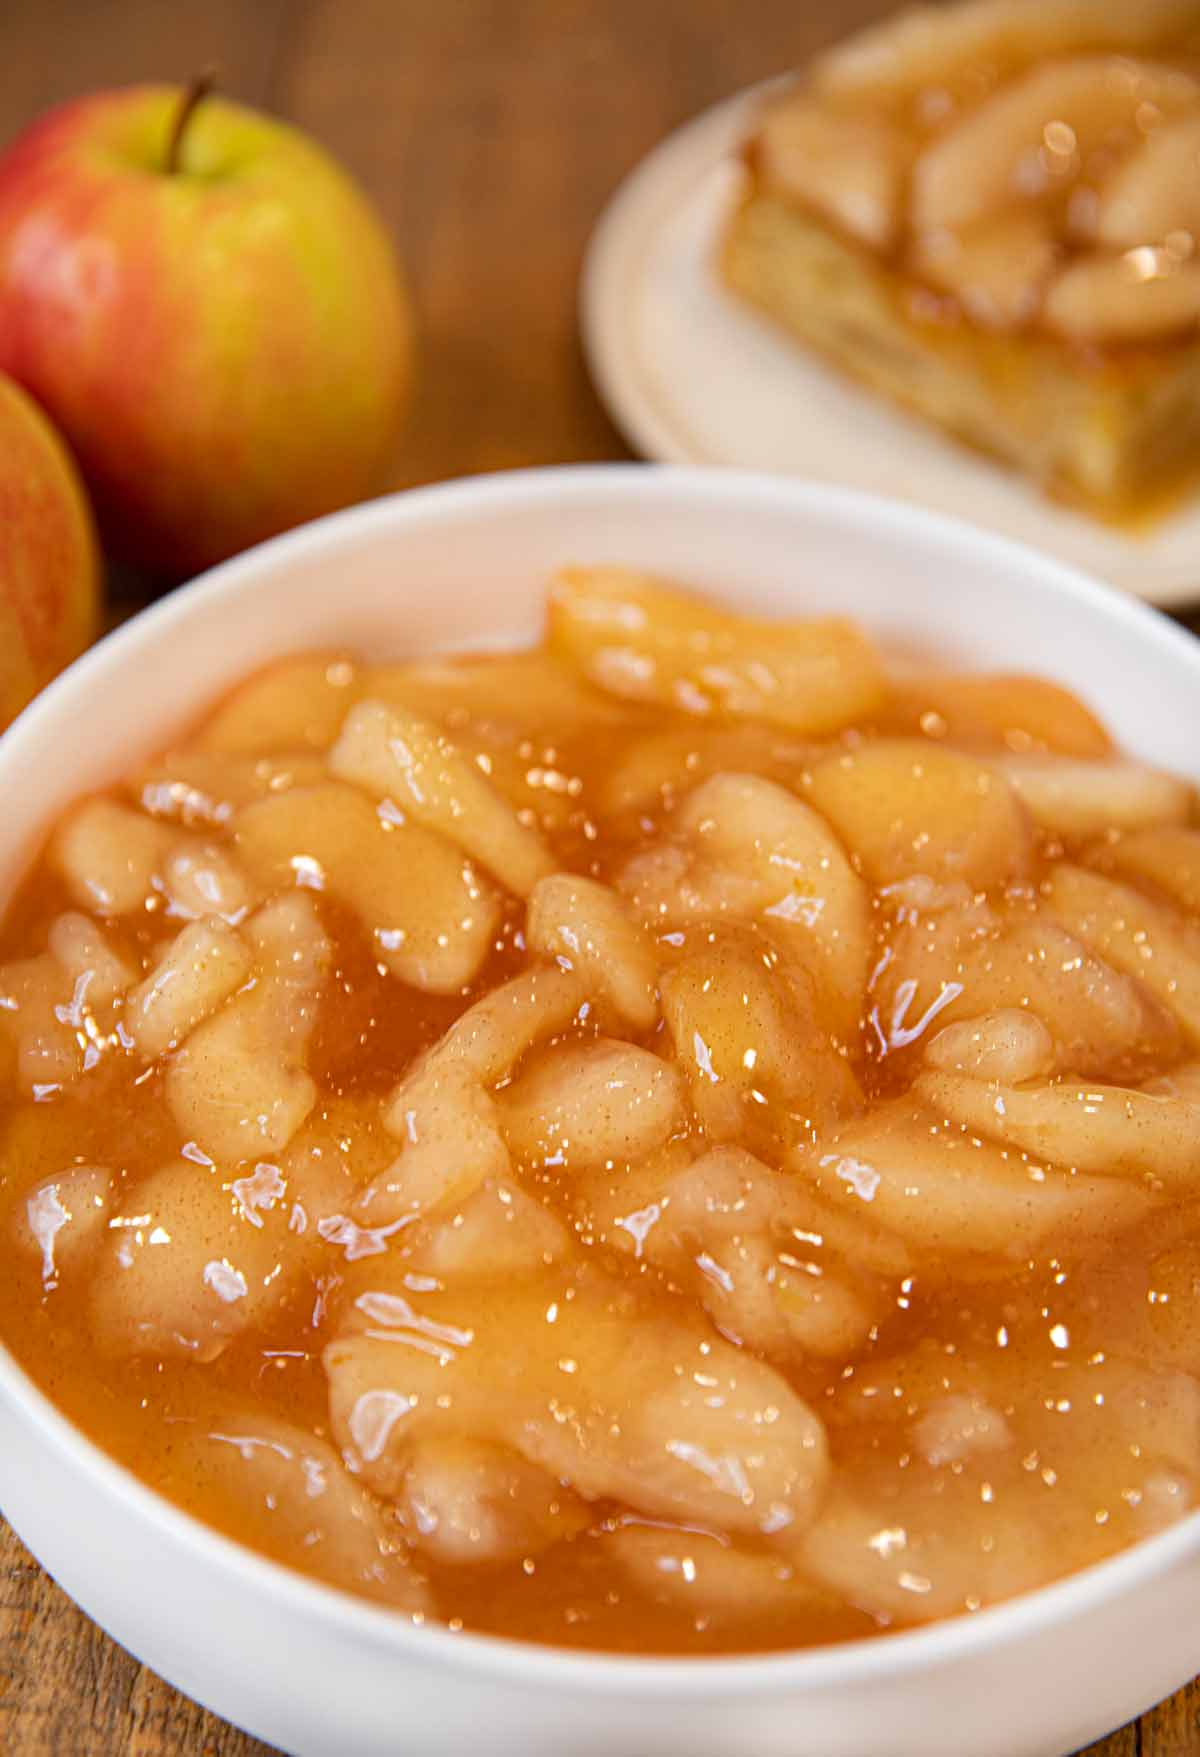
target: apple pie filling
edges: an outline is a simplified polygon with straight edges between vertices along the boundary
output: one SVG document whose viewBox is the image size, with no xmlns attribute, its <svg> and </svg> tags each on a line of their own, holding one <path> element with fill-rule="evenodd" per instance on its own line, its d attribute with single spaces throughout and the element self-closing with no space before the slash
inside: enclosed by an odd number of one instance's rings
<svg viewBox="0 0 1200 1757">
<path fill-rule="evenodd" d="M 1186 1514 L 1200 1480 L 1200 836 L 1191 786 L 1123 759 L 1082 702 L 1038 678 L 896 670 L 846 621 L 758 623 L 619 569 L 577 570 L 553 586 L 546 644 L 523 654 L 385 664 L 328 654 L 286 659 L 241 685 L 180 742 L 56 825 L 0 931 L 0 1219 L 9 1271 L 0 1283 L 0 1337 L 83 1430 L 151 1485 L 199 1517 L 291 1567 L 405 1613 L 538 1641 L 647 1652 L 725 1652 L 827 1643 L 975 1610 L 1097 1560 Z"/>
</svg>

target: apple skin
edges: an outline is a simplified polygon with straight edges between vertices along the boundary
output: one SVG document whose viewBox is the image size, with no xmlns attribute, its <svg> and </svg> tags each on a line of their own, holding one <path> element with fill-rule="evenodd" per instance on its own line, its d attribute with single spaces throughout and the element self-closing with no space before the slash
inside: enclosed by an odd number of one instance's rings
<svg viewBox="0 0 1200 1757">
<path fill-rule="evenodd" d="M 71 101 L 31 125 L 0 158 L 0 366 L 33 394 L 68 438 L 92 491 L 105 541 L 116 556 L 169 578 L 187 576 L 277 532 L 377 491 L 394 446 L 412 375 L 412 332 L 408 304 L 391 244 L 364 196 L 330 158 L 297 130 L 218 97 L 203 98 L 187 122 L 177 171 L 166 173 L 167 147 L 184 95 L 178 87 L 132 87 Z"/>
<path fill-rule="evenodd" d="M 0 726 L 7 724 L 39 689 L 86 647 L 96 634 L 100 593 L 100 565 L 93 523 L 82 482 L 63 442 L 31 399 L 10 380 L 0 376 Z"/>
</svg>

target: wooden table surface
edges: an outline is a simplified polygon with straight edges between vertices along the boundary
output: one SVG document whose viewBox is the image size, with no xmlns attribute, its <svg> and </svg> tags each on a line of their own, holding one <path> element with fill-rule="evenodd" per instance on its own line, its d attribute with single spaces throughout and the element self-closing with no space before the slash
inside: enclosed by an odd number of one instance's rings
<svg viewBox="0 0 1200 1757">
<path fill-rule="evenodd" d="M 49 103 L 84 90 L 143 79 L 179 79 L 215 61 L 229 93 L 282 114 L 317 136 L 359 176 L 394 231 L 410 273 L 422 329 L 422 375 L 413 422 L 395 469 L 397 487 L 482 470 L 630 455 L 590 389 L 577 340 L 574 293 L 581 254 L 594 217 L 622 177 L 659 138 L 689 116 L 736 88 L 789 66 L 834 35 L 888 8 L 884 0 L 628 0 L 4 0 L 0 68 L 0 145 Z M 260 1757 L 266 1748 L 185 1700 L 113 1644 L 65 1599 L 0 1520 L 0 1752 L 28 1757 Z M 1200 1757 L 1200 1687 L 1196 1685 L 1093 1748 L 1090 1757 Z"/>
</svg>

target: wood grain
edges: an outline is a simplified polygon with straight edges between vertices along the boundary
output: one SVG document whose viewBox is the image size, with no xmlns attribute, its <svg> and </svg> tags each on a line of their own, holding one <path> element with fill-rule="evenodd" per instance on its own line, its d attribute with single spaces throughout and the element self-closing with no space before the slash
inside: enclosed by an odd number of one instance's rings
<svg viewBox="0 0 1200 1757">
<path fill-rule="evenodd" d="M 588 384 L 576 338 L 575 285 L 585 240 L 605 199 L 632 165 L 670 129 L 723 95 L 802 59 L 817 46 L 887 7 L 881 0 L 619 0 L 183 0 L 6 0 L 0 74 L 0 145 L 49 103 L 95 87 L 149 78 L 178 79 L 214 60 L 230 93 L 284 114 L 322 139 L 362 179 L 396 234 L 409 271 L 422 331 L 422 379 L 409 433 L 397 457 L 393 482 L 402 486 L 485 469 L 629 456 Z M 0 1751 L 28 1757 L 262 1757 L 267 1749 L 184 1699 L 126 1655 L 76 1610 L 0 1523 Z M 1200 1757 L 1200 1689 L 1194 1687 L 1092 1748 L 1089 1757 Z M 126 601 L 137 601 L 139 583 L 121 581 Z"/>
</svg>

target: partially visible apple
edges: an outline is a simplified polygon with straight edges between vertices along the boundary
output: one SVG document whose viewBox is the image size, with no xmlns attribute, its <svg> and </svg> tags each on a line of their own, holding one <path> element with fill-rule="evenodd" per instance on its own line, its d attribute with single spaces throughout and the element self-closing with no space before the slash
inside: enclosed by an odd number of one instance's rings
<svg viewBox="0 0 1200 1757">
<path fill-rule="evenodd" d="M 59 425 L 83 465 L 106 541 L 120 557 L 173 578 L 196 571 L 264 537 L 376 491 L 394 443 L 411 379 L 412 326 L 392 245 L 364 196 L 324 152 L 294 129 L 198 89 L 133 87 L 71 101 L 30 126 L 0 158 L 0 367 L 25 385 Z"/>
<path fill-rule="evenodd" d="M 98 557 L 91 516 L 83 486 L 67 450 L 42 413 L 16 385 L 0 375 L 0 725 L 6 725 L 44 684 L 84 649 L 96 632 L 100 581 Z"/>
</svg>

